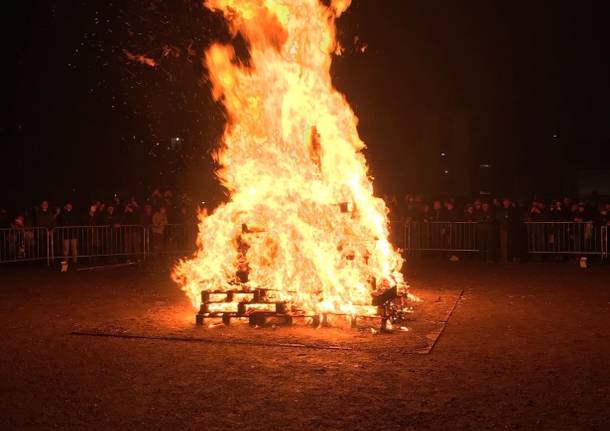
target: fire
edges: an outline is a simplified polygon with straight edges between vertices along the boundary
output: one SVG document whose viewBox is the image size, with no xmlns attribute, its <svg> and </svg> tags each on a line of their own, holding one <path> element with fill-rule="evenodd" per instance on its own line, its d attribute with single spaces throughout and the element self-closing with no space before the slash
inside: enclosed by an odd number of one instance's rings
<svg viewBox="0 0 610 431">
<path fill-rule="evenodd" d="M 333 87 L 330 72 L 332 57 L 338 46 L 335 37 L 335 19 L 349 7 L 350 0 L 333 0 L 328 7 L 315 0 L 206 0 L 205 7 L 223 13 L 234 36 L 240 34 L 248 43 L 250 59 L 239 62 L 231 45 L 213 44 L 206 53 L 205 59 L 215 98 L 224 105 L 228 119 L 222 143 L 215 155 L 218 165 L 217 176 L 231 197 L 210 215 L 200 216 L 197 254 L 174 267 L 173 277 L 198 309 L 201 291 L 235 291 L 237 282 L 249 289 L 260 287 L 273 289 L 309 313 L 354 313 L 360 308 L 370 315 L 371 294 L 397 285 L 403 287 L 402 258 L 389 242 L 387 207 L 382 199 L 375 197 L 357 128 L 357 119 L 344 96 Z"/>
<path fill-rule="evenodd" d="M 133 61 L 152 67 L 156 67 L 157 65 L 156 61 L 153 59 L 149 57 L 139 54 L 135 54 L 126 49 L 123 49 L 123 52 L 125 56 L 126 56 L 128 60 Z"/>
</svg>

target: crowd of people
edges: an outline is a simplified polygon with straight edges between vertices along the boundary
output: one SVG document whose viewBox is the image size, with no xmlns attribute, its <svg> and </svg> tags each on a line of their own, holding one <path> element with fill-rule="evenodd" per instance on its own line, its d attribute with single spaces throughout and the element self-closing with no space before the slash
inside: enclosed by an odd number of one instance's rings
<svg viewBox="0 0 610 431">
<path fill-rule="evenodd" d="M 466 221 L 479 222 L 491 219 L 500 222 L 516 221 L 549 222 L 590 222 L 606 224 L 610 221 L 610 200 L 605 200 L 593 195 L 590 199 L 575 199 L 568 197 L 548 200 L 536 198 L 529 201 L 506 198 L 498 198 L 466 200 L 459 200 L 454 198 L 442 199 L 426 199 L 421 195 L 406 194 L 402 200 L 393 195 L 385 197 L 392 220 L 429 222 L 434 221 Z"/>
<path fill-rule="evenodd" d="M 149 232 L 153 252 L 160 252 L 168 242 L 167 229 L 169 225 L 196 226 L 198 209 L 185 194 L 175 199 L 171 190 L 160 191 L 156 189 L 140 203 L 134 196 L 124 201 L 117 193 L 107 201 L 96 199 L 83 208 L 75 208 L 73 201 L 68 200 L 60 205 L 52 206 L 49 200 L 44 199 L 36 206 L 31 209 L 17 212 L 11 217 L 6 209 L 0 208 L 0 229 L 9 229 L 8 234 L 0 238 L 5 244 L 1 247 L 3 254 L 11 254 L 12 258 L 25 258 L 39 252 L 49 239 L 42 237 L 41 231 L 28 228 L 43 228 L 50 235 L 59 228 L 63 228 L 58 238 L 65 263 L 71 260 L 77 264 L 79 244 L 87 240 L 89 246 L 98 250 L 102 247 L 102 237 L 116 250 L 120 249 L 130 261 L 141 248 L 141 239 L 130 227 L 141 226 Z M 87 230 L 80 227 L 108 227 L 108 233 L 102 230 Z M 89 235 L 83 238 L 85 232 Z"/>
<path fill-rule="evenodd" d="M 574 251 L 585 250 L 592 245 L 594 226 L 610 226 L 610 200 L 605 200 L 595 195 L 585 200 L 577 200 L 569 197 L 547 200 L 536 198 L 529 201 L 504 198 L 476 199 L 472 200 L 440 199 L 427 200 L 421 195 L 408 194 L 401 200 L 394 196 L 386 196 L 391 218 L 397 221 L 406 223 L 417 222 L 423 223 L 440 222 L 475 222 L 479 248 L 482 258 L 488 261 L 518 262 L 526 258 L 528 243 L 543 250 Z M 570 222 L 583 223 L 581 227 L 555 224 L 540 226 L 535 226 L 528 231 L 525 222 Z M 448 230 L 441 225 L 438 230 L 439 244 L 448 241 Z M 453 254 L 451 259 L 458 259 Z"/>
<path fill-rule="evenodd" d="M 162 193 L 159 189 L 155 189 L 150 195 L 140 202 L 134 196 L 124 201 L 117 193 L 109 200 L 96 199 L 92 201 L 87 208 L 74 209 L 74 204 L 72 200 L 67 200 L 60 204 L 52 206 L 49 200 L 44 199 L 37 205 L 32 208 L 18 211 L 12 215 L 4 208 L 0 208 L 0 228 L 41 227 L 51 229 L 59 226 L 124 225 L 143 225 L 149 227 L 155 226 L 160 229 L 169 223 L 179 224 L 196 222 L 196 210 L 189 197 L 185 195 L 175 199 L 171 190 L 166 190 Z"/>
<path fill-rule="evenodd" d="M 41 234 L 30 228 L 42 228 L 51 235 L 57 227 L 61 227 L 62 234 L 58 241 L 65 261 L 71 257 L 74 262 L 78 260 L 79 235 L 67 227 L 82 226 L 112 227 L 109 232 L 110 243 L 119 243 L 126 256 L 134 256 L 141 247 L 141 240 L 130 229 L 121 229 L 121 235 L 117 234 L 119 227 L 140 226 L 148 231 L 153 252 L 160 252 L 168 242 L 167 226 L 171 225 L 196 226 L 199 208 L 186 194 L 175 198 L 171 190 L 161 191 L 157 189 L 140 202 L 134 196 L 124 201 L 117 194 L 108 200 L 93 200 L 90 205 L 77 208 L 72 201 L 67 201 L 58 206 L 52 206 L 48 200 L 42 200 L 34 209 L 18 212 L 10 217 L 5 209 L 0 208 L 0 229 L 23 233 L 6 235 L 1 239 L 10 246 L 1 247 L 5 255 L 9 251 L 17 256 L 26 256 L 29 244 L 44 244 L 44 240 L 33 237 Z M 403 223 L 418 222 L 476 222 L 478 242 L 482 256 L 487 260 L 517 261 L 525 257 L 528 240 L 524 222 L 581 222 L 593 225 L 610 225 L 610 202 L 595 195 L 586 200 L 573 199 L 569 197 L 547 200 L 536 198 L 529 201 L 498 198 L 463 200 L 451 198 L 441 199 L 426 199 L 423 195 L 407 194 L 401 199 L 391 195 L 383 197 L 390 211 L 391 220 Z M 194 243 L 195 230 L 189 231 L 187 240 Z M 101 241 L 94 237 L 89 239 L 90 246 L 94 246 Z M 554 240 L 552 231 L 543 240 Z"/>
</svg>

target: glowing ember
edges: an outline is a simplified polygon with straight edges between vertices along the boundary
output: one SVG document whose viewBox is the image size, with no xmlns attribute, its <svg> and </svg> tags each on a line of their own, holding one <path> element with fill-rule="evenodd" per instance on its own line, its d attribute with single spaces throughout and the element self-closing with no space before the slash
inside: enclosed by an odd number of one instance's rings
<svg viewBox="0 0 610 431">
<path fill-rule="evenodd" d="M 234 312 L 238 312 L 238 303 L 232 302 L 226 302 L 222 303 L 207 303 L 207 311 L 210 313 L 217 313 Z"/>
<path fill-rule="evenodd" d="M 127 60 L 138 62 L 145 65 L 152 67 L 156 67 L 157 65 L 156 61 L 153 59 L 140 54 L 135 54 L 125 49 L 123 49 L 123 51 L 124 55 L 129 59 Z"/>
<path fill-rule="evenodd" d="M 248 290 L 260 287 L 277 291 L 280 300 L 290 300 L 306 313 L 375 314 L 376 307 L 371 306 L 371 293 L 396 286 L 403 290 L 402 258 L 388 241 L 388 211 L 383 200 L 375 197 L 357 130 L 357 119 L 343 96 L 333 88 L 330 73 L 332 54 L 339 49 L 335 39 L 335 19 L 349 6 L 350 0 L 333 0 L 328 8 L 315 0 L 207 0 L 206 7 L 224 14 L 234 35 L 239 33 L 249 44 L 249 62 L 237 61 L 232 45 L 214 44 L 205 55 L 215 98 L 224 104 L 228 120 L 221 148 L 217 151 L 218 177 L 230 194 L 230 199 L 208 216 L 202 216 L 199 223 L 198 250 L 195 256 L 178 264 L 172 275 L 198 309 L 202 291 Z"/>
</svg>

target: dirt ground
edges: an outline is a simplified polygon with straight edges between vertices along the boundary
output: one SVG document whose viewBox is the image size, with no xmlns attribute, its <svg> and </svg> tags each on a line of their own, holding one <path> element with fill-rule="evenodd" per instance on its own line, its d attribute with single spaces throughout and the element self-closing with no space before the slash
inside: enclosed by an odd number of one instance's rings
<svg viewBox="0 0 610 431">
<path fill-rule="evenodd" d="M 161 265 L 62 274 L 37 267 L 0 267 L 0 327 L 2 344 L 0 362 L 0 429 L 105 429 L 290 430 L 425 430 L 472 429 L 605 430 L 610 428 L 610 265 L 581 270 L 574 264 L 487 265 L 473 262 L 453 263 L 429 260 L 407 261 L 407 277 L 415 291 L 434 298 L 438 291 L 465 291 L 431 354 L 414 354 L 396 349 L 323 350 L 246 345 L 80 336 L 70 335 L 74 329 L 116 322 L 139 322 L 154 315 L 154 310 L 173 310 L 173 321 L 203 333 L 211 329 L 192 328 L 193 315 L 182 293 L 169 280 L 167 270 Z"/>
</svg>

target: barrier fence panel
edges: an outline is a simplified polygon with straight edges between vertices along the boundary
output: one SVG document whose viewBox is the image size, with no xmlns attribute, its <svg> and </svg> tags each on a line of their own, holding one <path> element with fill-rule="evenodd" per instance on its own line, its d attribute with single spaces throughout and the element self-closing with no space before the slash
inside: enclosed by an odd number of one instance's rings
<svg viewBox="0 0 610 431">
<path fill-rule="evenodd" d="M 534 254 L 563 254 L 586 255 L 600 255 L 604 258 L 607 253 L 607 227 L 597 225 L 592 222 L 526 222 L 527 228 L 527 234 L 528 252 Z"/>
<path fill-rule="evenodd" d="M 479 251 L 478 234 L 478 223 L 474 222 L 412 222 L 405 224 L 405 248 L 407 252 L 418 251 L 444 251 L 467 252 L 474 252 Z"/>
<path fill-rule="evenodd" d="M 49 265 L 54 259 L 73 259 L 113 256 L 122 256 L 130 260 L 145 259 L 151 252 L 155 254 L 173 254 L 186 255 L 196 251 L 197 224 L 168 224 L 160 233 L 140 225 L 85 226 L 58 227 L 52 230 L 40 228 L 0 229 L 0 263 L 46 260 Z M 390 238 L 396 246 L 408 252 L 480 252 L 486 255 L 499 247 L 499 227 L 489 223 L 465 222 L 394 222 L 390 223 Z M 527 249 L 528 254 L 599 255 L 603 260 L 609 257 L 608 241 L 609 231 L 608 226 L 602 226 L 589 222 L 526 222 L 522 235 L 526 235 Z"/>
<path fill-rule="evenodd" d="M 11 262 L 47 260 L 49 255 L 50 239 L 48 232 L 46 228 L 20 228 L 16 229 L 0 229 L 0 263 L 5 262 Z"/>
<path fill-rule="evenodd" d="M 102 257 L 109 256 L 124 256 L 131 260 L 138 260 L 146 258 L 148 251 L 148 230 L 142 225 L 117 225 L 115 226 L 80 226 L 58 227 L 52 230 L 51 259 L 60 258 L 64 260 L 70 259 L 76 261 L 80 258 Z"/>
</svg>

